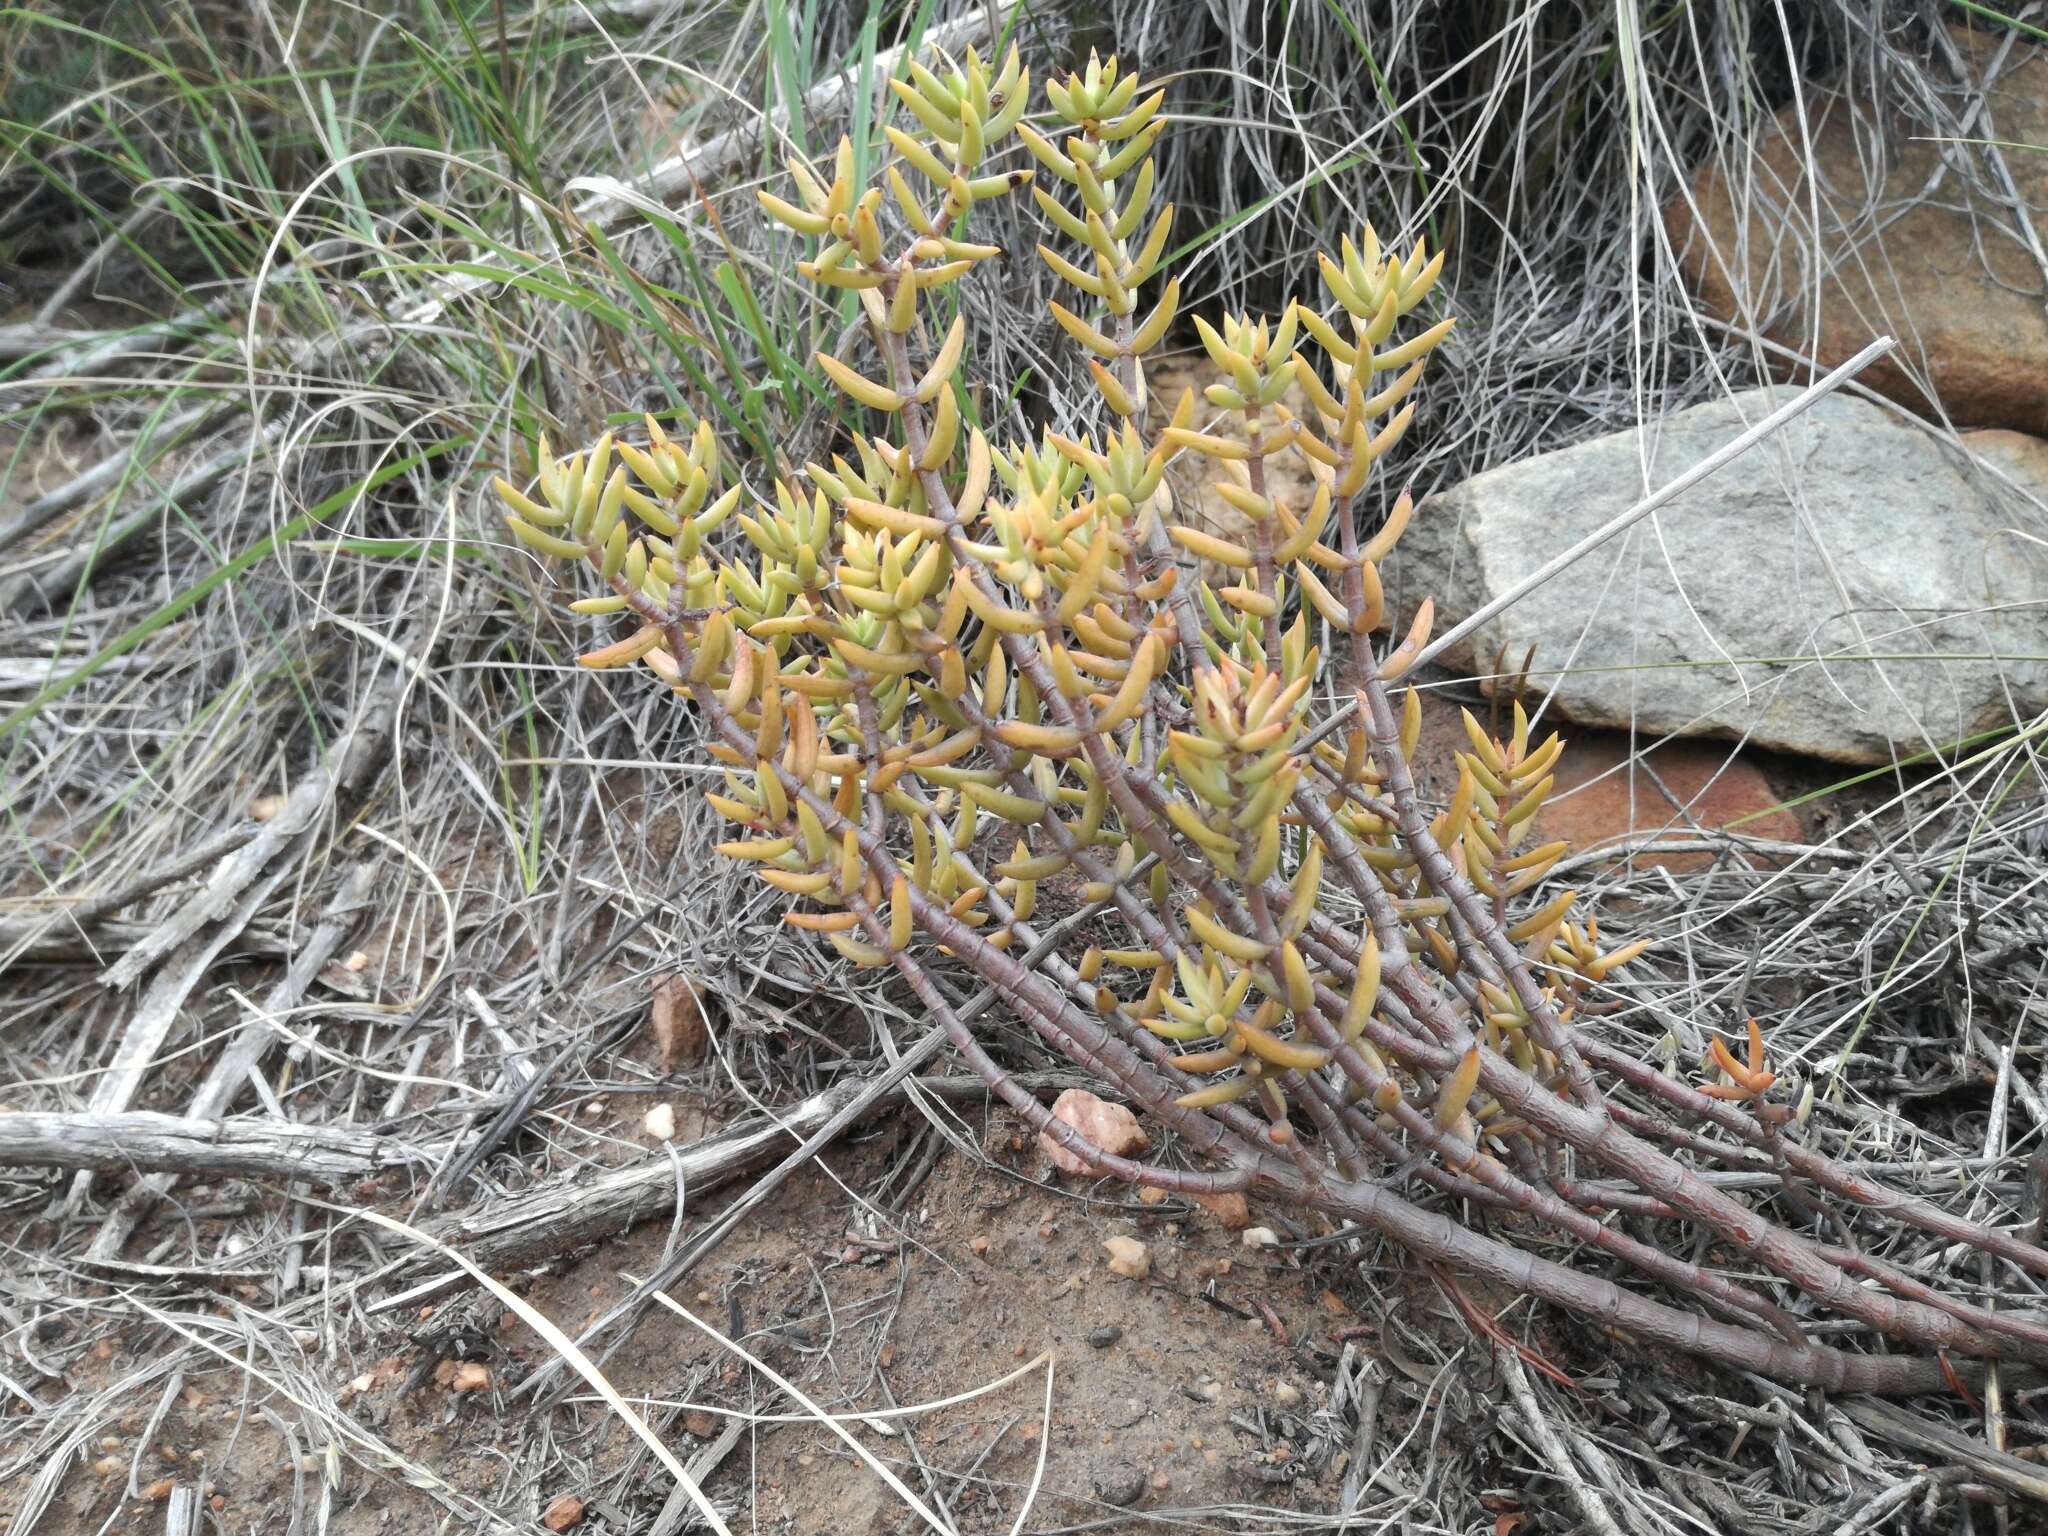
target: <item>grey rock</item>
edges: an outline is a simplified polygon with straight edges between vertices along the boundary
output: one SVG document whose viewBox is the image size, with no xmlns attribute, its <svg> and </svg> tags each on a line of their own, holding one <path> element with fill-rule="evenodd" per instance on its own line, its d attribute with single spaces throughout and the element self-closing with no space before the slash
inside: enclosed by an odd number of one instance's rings
<svg viewBox="0 0 2048 1536">
<path fill-rule="evenodd" d="M 1533 642 L 1532 689 L 1556 688 L 1555 709 L 1580 724 L 1746 739 L 1760 746 L 1847 763 L 1882 763 L 2036 715 L 2048 702 L 2048 443 L 2005 431 L 1968 434 L 1964 455 L 1877 405 L 1837 395 L 1525 598 L 1444 658 L 1483 675 L 1504 650 L 1510 671 Z M 1767 414 L 1786 392 L 1761 389 L 1680 412 L 1647 429 L 1620 433 L 1484 473 L 1424 501 L 1386 572 L 1405 612 L 1426 593 L 1437 596 L 1440 632 Z"/>
<path fill-rule="evenodd" d="M 1105 1503 L 1118 1507 L 1131 1508 L 1143 1501 L 1147 1485 L 1146 1475 L 1140 1468 L 1120 1467 L 1109 1470 L 1096 1479 L 1094 1486 L 1096 1497 Z"/>
</svg>

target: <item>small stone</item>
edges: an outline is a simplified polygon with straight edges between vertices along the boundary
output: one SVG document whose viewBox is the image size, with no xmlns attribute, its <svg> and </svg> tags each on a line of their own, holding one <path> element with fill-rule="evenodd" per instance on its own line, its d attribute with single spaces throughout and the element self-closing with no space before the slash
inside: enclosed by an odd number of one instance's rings
<svg viewBox="0 0 2048 1536">
<path fill-rule="evenodd" d="M 1250 1227 L 1241 1233 L 1240 1241 L 1245 1247 L 1257 1249 L 1277 1246 L 1280 1240 L 1276 1232 L 1270 1227 Z"/>
<path fill-rule="evenodd" d="M 583 1501 L 575 1495 L 563 1494 L 558 1496 L 549 1503 L 542 1515 L 542 1523 L 551 1530 L 557 1532 L 567 1531 L 582 1521 L 584 1510 Z"/>
<path fill-rule="evenodd" d="M 1197 1392 L 1204 1399 L 1211 1402 L 1219 1401 L 1224 1395 L 1224 1390 L 1223 1384 L 1213 1379 L 1205 1379 L 1197 1384 Z"/>
<path fill-rule="evenodd" d="M 1150 1485 L 1155 1491 L 1164 1491 L 1170 1486 L 1170 1476 L 1163 1468 L 1152 1472 L 1149 1479 Z"/>
<path fill-rule="evenodd" d="M 1127 1236 L 1116 1236 L 1105 1241 L 1104 1246 L 1109 1255 L 1108 1266 L 1112 1273 L 1128 1279 L 1141 1280 L 1149 1276 L 1150 1264 L 1149 1251 L 1144 1243 Z"/>
<path fill-rule="evenodd" d="M 1149 1206 L 1161 1204 L 1166 1198 L 1166 1191 L 1155 1186 L 1145 1186 L 1140 1189 L 1138 1196 L 1140 1203 Z"/>
<path fill-rule="evenodd" d="M 719 1427 L 717 1416 L 707 1410 L 699 1409 L 692 1409 L 685 1412 L 683 1419 L 683 1426 L 687 1433 L 698 1439 L 709 1439 L 718 1433 Z"/>
<path fill-rule="evenodd" d="M 1284 1408 L 1298 1405 L 1302 1399 L 1302 1392 L 1291 1383 L 1284 1380 L 1276 1380 L 1271 1387 L 1271 1395 L 1276 1405 Z"/>
<path fill-rule="evenodd" d="M 1127 1468 L 1110 1472 L 1095 1483 L 1095 1494 L 1102 1502 L 1119 1507 L 1131 1507 L 1140 1502 L 1145 1493 L 1147 1478 L 1141 1469 Z"/>
<path fill-rule="evenodd" d="M 704 1052 L 709 1037 L 701 1002 L 693 985 L 680 972 L 664 977 L 653 986 L 650 1001 L 649 1025 L 664 1071 L 672 1071 L 699 1058 Z"/>
<path fill-rule="evenodd" d="M 1209 1213 L 1227 1230 L 1240 1231 L 1250 1225 L 1250 1213 L 1245 1195 L 1238 1190 L 1222 1193 L 1198 1194 L 1194 1197 L 1196 1204 Z"/>
<path fill-rule="evenodd" d="M 985 1235 L 977 1235 L 970 1240 L 969 1245 L 971 1252 L 977 1257 L 985 1257 L 990 1250 L 990 1241 Z"/>
<path fill-rule="evenodd" d="M 330 962 L 321 968 L 318 978 L 322 985 L 351 999 L 359 1000 L 369 997 L 371 989 L 369 980 L 364 974 L 369 964 L 369 957 L 366 951 L 356 950 L 345 957 Z"/>
<path fill-rule="evenodd" d="M 1120 1327 L 1109 1325 L 1094 1329 L 1088 1336 L 1089 1345 L 1097 1349 L 1105 1349 L 1117 1343 L 1123 1335 L 1123 1331 Z"/>
<path fill-rule="evenodd" d="M 1144 1150 L 1149 1144 L 1145 1133 L 1128 1107 L 1108 1102 L 1086 1089 L 1068 1089 L 1059 1095 L 1052 1108 L 1054 1118 L 1067 1124 L 1095 1147 L 1110 1155 L 1129 1156 Z M 1060 1145 L 1050 1133 L 1042 1132 L 1039 1143 L 1056 1169 L 1066 1174 L 1089 1175 L 1097 1171 L 1088 1160 Z"/>
<path fill-rule="evenodd" d="M 673 1105 L 665 1102 L 656 1105 L 647 1112 L 643 1121 L 643 1128 L 647 1136 L 654 1140 L 665 1142 L 673 1140 L 676 1133 L 676 1117 Z"/>
</svg>

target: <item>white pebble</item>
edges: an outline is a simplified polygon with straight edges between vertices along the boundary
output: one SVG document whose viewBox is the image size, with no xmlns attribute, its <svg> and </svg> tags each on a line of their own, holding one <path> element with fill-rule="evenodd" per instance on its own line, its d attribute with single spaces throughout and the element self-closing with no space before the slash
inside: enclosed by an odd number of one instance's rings
<svg viewBox="0 0 2048 1536">
<path fill-rule="evenodd" d="M 1149 1275 L 1149 1253 L 1145 1244 L 1129 1236 L 1116 1236 L 1106 1240 L 1104 1246 L 1109 1254 L 1108 1268 L 1116 1275 L 1141 1281 Z"/>
</svg>

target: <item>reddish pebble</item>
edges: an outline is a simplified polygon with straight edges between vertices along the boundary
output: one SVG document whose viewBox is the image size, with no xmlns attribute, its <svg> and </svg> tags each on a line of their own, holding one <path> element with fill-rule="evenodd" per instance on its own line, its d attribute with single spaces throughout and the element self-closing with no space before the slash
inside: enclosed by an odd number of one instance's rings
<svg viewBox="0 0 2048 1536">
<path fill-rule="evenodd" d="M 1051 1110 L 1055 1119 L 1074 1129 L 1091 1146 L 1113 1156 L 1131 1156 L 1150 1145 L 1144 1131 L 1128 1107 L 1110 1102 L 1085 1089 L 1069 1089 L 1060 1094 Z M 1040 1145 L 1057 1171 L 1085 1176 L 1098 1172 L 1089 1160 L 1064 1147 L 1049 1133 L 1041 1132 Z"/>
<path fill-rule="evenodd" d="M 1250 1225 L 1250 1213 L 1245 1195 L 1238 1190 L 1217 1194 L 1199 1194 L 1195 1196 L 1196 1203 L 1213 1216 L 1228 1230 L 1239 1231 Z"/>
</svg>

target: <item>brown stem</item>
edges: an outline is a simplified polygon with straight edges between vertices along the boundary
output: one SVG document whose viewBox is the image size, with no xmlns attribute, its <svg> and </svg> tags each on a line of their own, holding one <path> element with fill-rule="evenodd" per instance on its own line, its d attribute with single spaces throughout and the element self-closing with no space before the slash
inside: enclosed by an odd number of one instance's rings
<svg viewBox="0 0 2048 1536">
<path fill-rule="evenodd" d="M 1941 1360 L 1933 1358 L 1851 1355 L 1824 1346 L 1795 1343 L 1665 1306 L 1607 1281 L 1493 1241 L 1437 1213 L 1422 1210 L 1386 1190 L 1370 1185 L 1335 1185 L 1324 1193 L 1324 1208 L 1382 1233 L 1420 1257 L 1454 1265 L 1628 1333 L 1644 1343 L 1671 1347 L 1775 1378 L 1836 1391 L 1902 1394 L 1943 1390 L 1947 1382 Z M 1255 1192 L 1298 1201 L 1307 1194 L 1301 1187 L 1278 1181 L 1269 1159 L 1254 1185 Z"/>
<path fill-rule="evenodd" d="M 1360 684 L 1356 694 L 1368 732 L 1386 776 L 1404 846 L 1415 856 L 1419 871 L 1428 887 L 1449 900 L 1465 921 L 1470 934 L 1458 936 L 1461 957 L 1475 969 L 1508 981 L 1529 1018 L 1537 1039 L 1558 1058 L 1574 1095 L 1592 1114 L 1604 1113 L 1604 1096 L 1523 959 L 1502 928 L 1491 922 L 1481 894 L 1458 872 L 1435 839 L 1420 804 L 1413 777 L 1399 743 L 1399 729 L 1387 691 L 1377 677 L 1368 642 L 1360 636 L 1353 649 Z"/>
<path fill-rule="evenodd" d="M 2023 1238 L 1959 1217 L 1908 1193 L 1881 1185 L 1788 1138 L 1783 1145 L 1785 1166 L 1836 1195 L 1904 1221 L 1945 1241 L 1962 1243 L 1990 1253 L 2035 1274 L 2048 1277 L 2048 1250 L 2031 1246 Z M 1572 1037 L 1588 1061 L 1662 1100 L 1690 1118 L 1708 1121 L 1761 1148 L 1767 1135 L 1749 1116 L 1574 1028 Z"/>
<path fill-rule="evenodd" d="M 1795 1342 L 1801 1337 L 1791 1316 L 1756 1294 L 1701 1267 L 1657 1249 L 1600 1222 L 1554 1193 L 1523 1180 L 1493 1159 L 1456 1139 L 1400 1096 L 1389 1111 L 1412 1140 L 1447 1166 L 1493 1191 L 1514 1210 L 1546 1222 L 1651 1277 L 1727 1309 L 1759 1318 Z M 1389 1081 L 1330 1024 L 1319 1007 L 1307 1014 L 1318 1043 L 1331 1052 L 1347 1076 L 1365 1089 L 1369 1101 L 1375 1101 Z"/>
<path fill-rule="evenodd" d="M 1070 1124 L 1057 1118 L 990 1057 L 958 1016 L 914 955 L 888 943 L 888 931 L 870 906 L 857 897 L 850 903 L 872 938 L 889 952 L 891 961 L 946 1032 L 951 1043 L 999 1097 L 1038 1130 L 1109 1175 L 1134 1183 L 1194 1194 L 1222 1194 L 1245 1188 L 1252 1173 L 1240 1157 L 1229 1171 L 1207 1173 L 1138 1162 L 1110 1153 L 1094 1144 Z"/>
<path fill-rule="evenodd" d="M 1506 1109 L 1620 1174 L 1645 1193 L 1713 1230 L 1736 1250 L 1790 1280 L 1829 1305 L 1888 1334 L 1967 1354 L 1998 1354 L 2008 1352 L 1991 1331 L 2011 1337 L 1999 1324 L 2002 1315 L 1977 1309 L 1974 1323 L 1919 1303 L 1876 1295 L 1857 1285 L 1805 1239 L 1763 1219 L 1651 1145 L 1625 1132 L 1609 1114 L 1560 1098 L 1529 1078 L 1518 1066 L 1481 1047 L 1480 1082 Z M 1392 965 L 1383 951 L 1382 978 L 1453 1053 L 1460 1055 L 1476 1043 L 1462 1018 L 1445 1004 L 1409 955 Z M 1384 932 L 1390 925 L 1383 913 L 1390 900 L 1369 869 L 1352 869 L 1348 882 L 1371 909 L 1383 912 L 1375 927 Z M 1398 736 L 1382 691 L 1377 698 L 1389 728 L 1374 734 L 1391 760 L 1399 759 Z M 1312 820 L 1342 834 L 1313 795 L 1297 794 L 1296 805 Z M 1347 866 L 1332 847 L 1333 862 L 1342 874 Z M 1397 777 L 1392 761 L 1386 762 L 1390 783 Z"/>
</svg>

